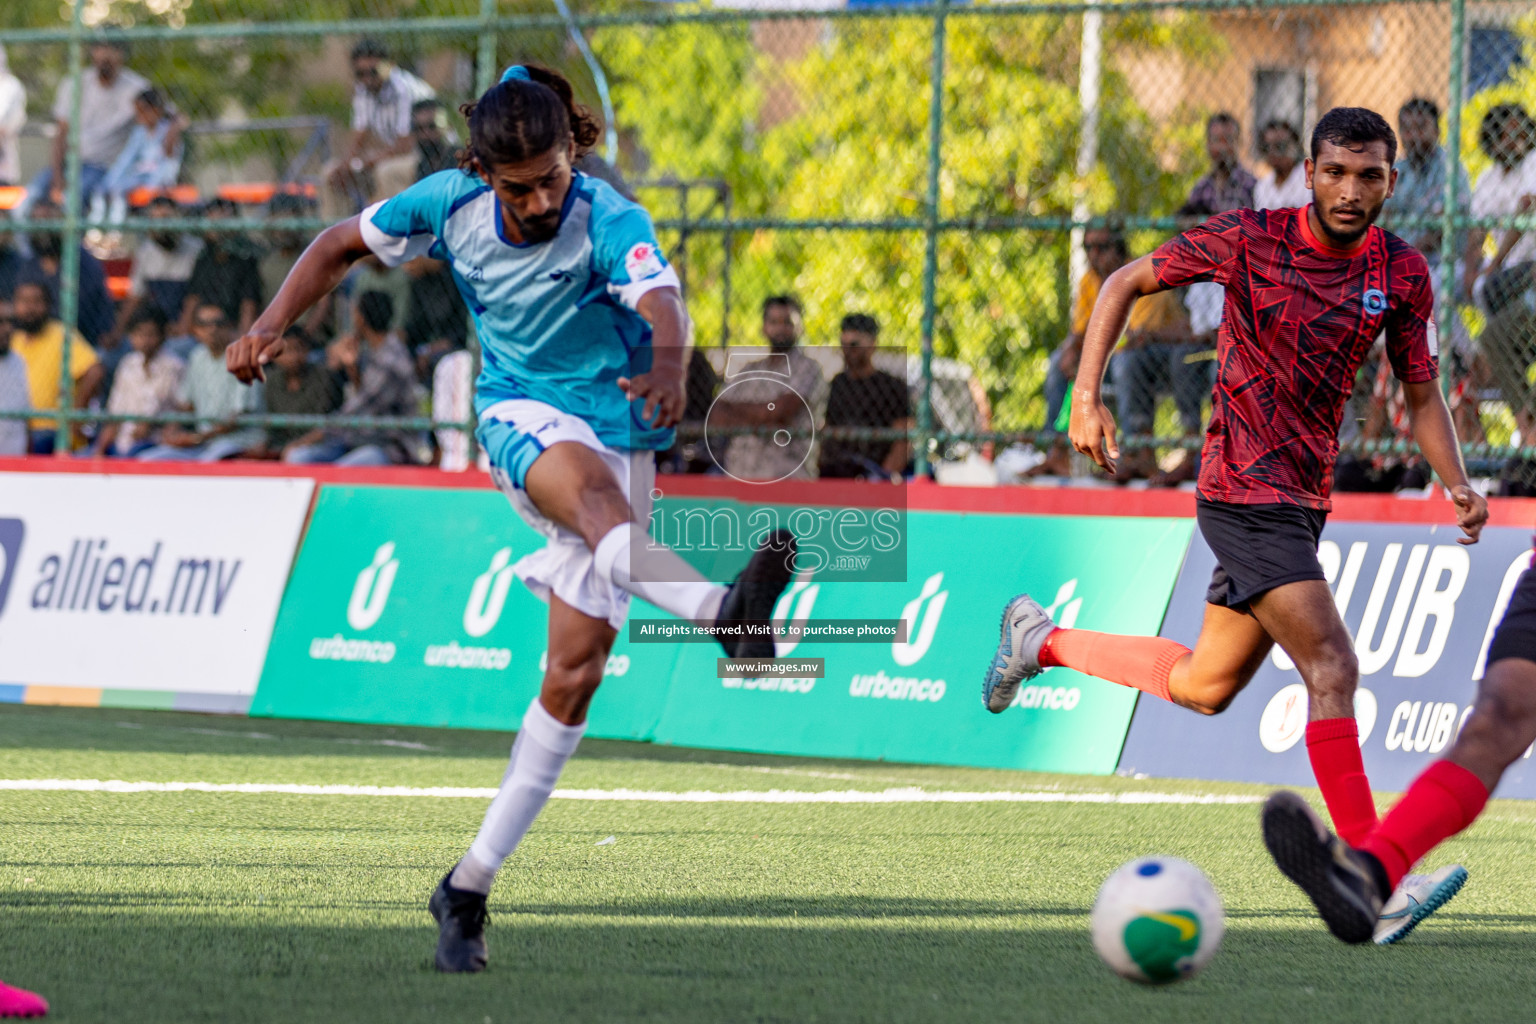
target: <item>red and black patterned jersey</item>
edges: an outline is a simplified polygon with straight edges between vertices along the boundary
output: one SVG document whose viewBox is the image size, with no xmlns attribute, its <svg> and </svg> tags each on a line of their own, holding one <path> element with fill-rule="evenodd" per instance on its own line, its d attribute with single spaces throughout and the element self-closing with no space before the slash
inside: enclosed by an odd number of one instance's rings
<svg viewBox="0 0 1536 1024">
<path fill-rule="evenodd" d="M 1377 337 L 1385 332 L 1387 357 L 1398 380 L 1424 382 L 1439 375 L 1430 272 L 1422 254 L 1397 237 L 1373 225 L 1363 246 L 1350 252 L 1329 248 L 1314 238 L 1304 209 L 1238 210 L 1222 214 L 1168 241 L 1151 255 L 1158 282 L 1169 288 L 1210 280 L 1226 287 L 1211 418 L 1203 447 L 1197 493 L 1207 500 L 1239 504 L 1294 504 L 1328 511 L 1342 415 L 1358 370 Z"/>
</svg>

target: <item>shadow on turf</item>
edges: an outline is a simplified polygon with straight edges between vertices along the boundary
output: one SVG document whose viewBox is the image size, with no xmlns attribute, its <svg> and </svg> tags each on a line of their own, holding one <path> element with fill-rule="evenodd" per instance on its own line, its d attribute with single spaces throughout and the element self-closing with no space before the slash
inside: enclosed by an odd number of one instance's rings
<svg viewBox="0 0 1536 1024">
<path fill-rule="evenodd" d="M 491 913 L 508 917 L 577 917 L 702 920 L 717 919 L 807 920 L 875 920 L 913 918 L 1085 918 L 1089 908 L 1072 906 L 1043 906 L 997 901 L 835 896 L 831 897 L 770 897 L 723 899 L 716 898 L 637 901 L 600 905 L 556 902 L 518 903 L 491 901 Z M 223 908 L 260 908 L 263 912 L 318 911 L 424 911 L 433 883 L 424 880 L 419 900 L 291 900 L 269 895 L 260 903 L 250 898 L 232 899 L 172 892 L 112 891 L 69 892 L 22 890 L 0 894 L 0 907 L 15 908 Z M 274 865 L 217 864 L 215 868 L 269 868 Z M 120 867 L 114 864 L 55 865 L 49 867 Z M 210 865 L 178 865 L 205 868 Z M 307 866 L 287 864 L 291 869 Z"/>
</svg>

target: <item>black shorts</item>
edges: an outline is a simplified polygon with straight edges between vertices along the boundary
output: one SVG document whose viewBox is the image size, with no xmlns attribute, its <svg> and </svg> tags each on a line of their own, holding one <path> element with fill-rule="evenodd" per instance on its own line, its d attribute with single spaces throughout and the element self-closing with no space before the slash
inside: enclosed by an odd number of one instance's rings
<svg viewBox="0 0 1536 1024">
<path fill-rule="evenodd" d="M 1297 581 L 1326 579 L 1317 555 L 1317 544 L 1328 514 L 1324 511 L 1288 504 L 1240 505 L 1197 499 L 1197 521 L 1202 535 L 1216 557 L 1217 564 L 1207 595 L 1207 602 L 1247 613 L 1249 601 L 1279 586 Z"/>
<path fill-rule="evenodd" d="M 1501 659 L 1516 658 L 1536 662 L 1536 567 L 1522 573 L 1492 639 L 1486 661 L 1488 667 Z"/>
</svg>

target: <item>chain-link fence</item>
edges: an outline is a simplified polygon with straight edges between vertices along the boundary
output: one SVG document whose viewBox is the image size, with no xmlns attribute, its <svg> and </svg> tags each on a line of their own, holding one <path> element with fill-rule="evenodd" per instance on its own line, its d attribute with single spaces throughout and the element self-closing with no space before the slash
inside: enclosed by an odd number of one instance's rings
<svg viewBox="0 0 1536 1024">
<path fill-rule="evenodd" d="M 0 136 L 24 120 L 9 157 L 0 149 L 1 199 L 15 222 L 0 252 L 0 295 L 20 322 L 11 347 L 27 364 L 33 446 L 166 457 L 329 457 L 370 446 L 384 460 L 465 466 L 473 457 L 470 391 L 478 348 L 450 268 L 426 259 L 401 270 L 364 265 L 298 326 L 305 342 L 268 383 L 262 403 L 202 379 L 211 353 L 248 325 L 319 228 L 452 162 L 466 126 L 457 110 L 516 61 L 559 68 L 606 123 L 589 172 L 612 178 L 648 206 L 685 288 L 701 355 L 689 378 L 694 413 L 666 465 L 697 469 L 701 414 L 724 383 L 731 347 L 797 343 L 842 390 L 836 415 L 812 414 L 833 436 L 879 442 L 876 474 L 947 467 L 959 478 L 1077 472 L 1060 438 L 1083 325 L 1100 282 L 1117 267 L 1213 212 L 1307 202 L 1301 163 L 1313 123 L 1333 105 L 1373 107 L 1400 130 L 1399 184 L 1383 222 L 1425 252 L 1438 278 L 1442 376 L 1475 472 L 1531 483 L 1506 467 L 1532 456 L 1536 351 L 1536 222 L 1527 211 L 1536 192 L 1536 21 L 1528 5 L 1454 2 L 1090 2 L 708 7 L 693 3 L 323 0 L 296 11 L 278 0 L 12 0 L 1 36 L 12 75 L 0 77 Z M 1208 405 L 1220 295 L 1198 286 L 1139 303 L 1107 380 L 1130 451 L 1121 472 L 1171 483 L 1188 478 Z M 1378 353 L 1362 368 L 1344 425 L 1340 486 L 1393 489 L 1420 475 L 1395 383 Z M 902 382 L 905 406 L 864 382 L 873 370 Z M 361 388 L 360 365 L 392 367 L 389 387 Z M 81 333 L 38 329 L 39 303 Z M 846 365 L 842 343 L 875 347 L 879 358 Z M 24 119 L 6 113 L 10 79 L 25 90 Z"/>
</svg>

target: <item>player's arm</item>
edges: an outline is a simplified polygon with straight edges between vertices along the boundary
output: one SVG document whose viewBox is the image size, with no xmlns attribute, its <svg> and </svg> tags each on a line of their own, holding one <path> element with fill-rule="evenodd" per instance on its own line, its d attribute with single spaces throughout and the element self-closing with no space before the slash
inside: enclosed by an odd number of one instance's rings
<svg viewBox="0 0 1536 1024">
<path fill-rule="evenodd" d="M 340 284 L 353 263 L 371 253 L 361 234 L 359 217 L 355 216 L 324 231 L 312 242 L 292 268 L 276 296 L 243 336 L 230 346 L 226 353 L 226 366 L 243 384 L 265 379 L 264 366 L 281 351 L 283 332 L 311 307 Z"/>
<path fill-rule="evenodd" d="M 1414 438 L 1436 474 L 1447 488 L 1455 505 L 1458 525 L 1467 536 L 1458 539 L 1461 544 L 1475 544 L 1488 517 L 1487 502 L 1473 490 L 1469 483 L 1451 416 L 1436 379 L 1419 382 L 1403 382 L 1402 387 Z"/>
<path fill-rule="evenodd" d="M 1133 305 L 1137 298 L 1166 290 L 1154 272 L 1151 256 L 1143 256 L 1116 270 L 1103 284 L 1084 335 L 1077 376 L 1074 384 L 1069 436 L 1076 451 L 1092 457 L 1097 464 L 1112 473 L 1119 453 L 1115 438 L 1116 426 L 1113 416 L 1102 401 L 1102 382 L 1109 358 L 1119 338 L 1123 335 Z"/>
<path fill-rule="evenodd" d="M 685 405 L 686 367 L 692 343 L 692 321 L 677 287 L 664 286 L 649 289 L 638 300 L 634 309 L 652 328 L 651 369 L 632 378 L 622 377 L 617 382 L 629 399 L 645 398 L 640 417 L 644 422 L 655 428 L 673 427 L 680 421 Z"/>
</svg>

